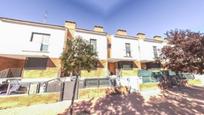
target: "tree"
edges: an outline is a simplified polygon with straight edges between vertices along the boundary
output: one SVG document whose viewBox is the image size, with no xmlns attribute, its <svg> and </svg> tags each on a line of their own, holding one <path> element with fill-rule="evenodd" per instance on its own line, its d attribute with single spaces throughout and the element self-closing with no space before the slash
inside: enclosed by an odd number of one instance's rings
<svg viewBox="0 0 204 115">
<path fill-rule="evenodd" d="M 72 75 L 76 76 L 76 78 L 74 86 L 73 94 L 72 98 L 70 114 L 72 114 L 72 107 L 74 103 L 76 88 L 76 87 L 78 80 L 78 76 L 80 76 L 80 72 L 81 70 L 85 70 L 89 71 L 96 66 L 97 62 L 97 53 L 93 51 L 93 46 L 86 41 L 81 38 L 82 37 L 78 37 L 74 39 L 67 39 L 66 46 L 66 47 L 63 52 L 61 58 L 62 66 L 62 70 L 65 76 Z"/>
<path fill-rule="evenodd" d="M 166 34 L 168 42 L 168 44 L 162 48 L 161 55 L 160 57 L 162 62 L 164 63 L 164 67 L 165 67 L 174 71 L 178 73 L 179 72 L 186 72 L 202 74 L 203 73 L 204 65 L 204 34 L 199 32 L 193 32 L 189 30 L 179 30 L 175 29 L 177 30 L 172 30 L 167 32 Z"/>
</svg>

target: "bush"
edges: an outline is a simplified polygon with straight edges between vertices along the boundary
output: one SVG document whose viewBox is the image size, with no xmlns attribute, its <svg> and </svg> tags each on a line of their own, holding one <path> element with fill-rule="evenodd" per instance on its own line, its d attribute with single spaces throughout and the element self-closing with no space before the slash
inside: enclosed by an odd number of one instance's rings
<svg viewBox="0 0 204 115">
<path fill-rule="evenodd" d="M 187 79 L 185 78 L 180 77 L 176 76 L 166 77 L 167 76 L 163 77 L 162 77 L 159 82 L 159 88 L 164 89 L 172 88 L 176 86 L 177 87 L 183 87 L 184 85 L 184 88 L 187 84 Z"/>
</svg>

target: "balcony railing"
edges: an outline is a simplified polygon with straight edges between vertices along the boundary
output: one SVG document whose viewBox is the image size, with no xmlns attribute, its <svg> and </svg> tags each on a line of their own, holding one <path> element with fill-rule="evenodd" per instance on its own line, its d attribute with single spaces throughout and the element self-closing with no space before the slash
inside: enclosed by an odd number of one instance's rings
<svg viewBox="0 0 204 115">
<path fill-rule="evenodd" d="M 1 71 L 0 72 L 0 78 L 6 78 L 17 77 L 21 77 L 22 69 L 23 68 L 9 68 L 5 69 Z"/>
</svg>

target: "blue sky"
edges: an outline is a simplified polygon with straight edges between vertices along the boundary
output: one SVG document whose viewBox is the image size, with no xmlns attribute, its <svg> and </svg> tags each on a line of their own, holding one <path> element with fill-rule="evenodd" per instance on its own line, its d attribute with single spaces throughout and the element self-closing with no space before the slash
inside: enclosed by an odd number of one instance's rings
<svg viewBox="0 0 204 115">
<path fill-rule="evenodd" d="M 177 28 L 180 29 L 190 29 L 194 31 L 199 31 L 204 32 L 204 0 L 1 0 L 0 7 L 0 17 L 16 18 L 18 19 L 42 22 L 44 18 L 43 18 L 46 11 L 48 15 L 47 18 L 47 23 L 54 24 L 63 25 L 65 20 L 71 20 L 77 22 L 78 27 L 89 29 L 92 29 L 94 25 L 100 25 L 104 26 L 105 31 L 111 34 L 115 33 L 117 29 L 121 28 L 127 30 L 128 34 L 133 36 L 140 32 L 146 33 L 147 37 L 151 37 L 155 35 L 159 35 L 164 36 L 165 31 Z"/>
</svg>

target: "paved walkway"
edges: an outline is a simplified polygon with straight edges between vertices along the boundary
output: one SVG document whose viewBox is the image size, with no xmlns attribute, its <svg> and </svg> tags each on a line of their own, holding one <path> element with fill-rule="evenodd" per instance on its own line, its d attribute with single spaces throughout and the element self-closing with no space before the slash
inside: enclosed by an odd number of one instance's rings
<svg viewBox="0 0 204 115">
<path fill-rule="evenodd" d="M 57 115 L 59 113 L 65 112 L 63 111 L 67 108 L 68 108 L 71 102 L 69 101 L 65 101 L 61 102 L 48 104 L 42 104 L 34 105 L 26 107 L 21 107 L 13 108 L 2 110 L 0 110 L 0 115 Z"/>
<path fill-rule="evenodd" d="M 108 96 L 101 98 L 100 98 L 95 101 L 91 100 L 85 101 L 75 104 L 74 109 L 75 112 L 86 112 L 90 112 L 90 114 L 103 115 L 116 115 L 114 114 L 121 115 L 203 115 L 204 113 L 204 87 L 190 87 L 188 88 L 174 89 L 163 92 L 159 95 L 152 97 L 149 98 L 149 100 L 144 99 L 144 97 L 139 94 L 134 93 L 127 95 L 116 95 Z M 148 92 L 144 92 L 147 93 L 148 95 Z"/>
</svg>

